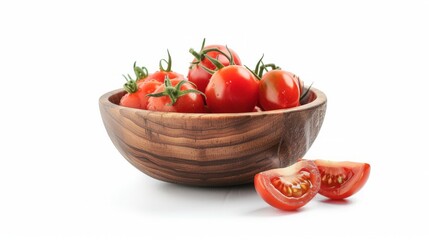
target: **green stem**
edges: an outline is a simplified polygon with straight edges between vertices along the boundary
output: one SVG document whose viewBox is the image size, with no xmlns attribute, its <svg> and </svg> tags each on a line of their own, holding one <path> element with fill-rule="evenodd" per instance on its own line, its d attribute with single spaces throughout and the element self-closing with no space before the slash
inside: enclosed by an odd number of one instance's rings
<svg viewBox="0 0 429 240">
<path fill-rule="evenodd" d="M 207 49 L 203 51 L 201 51 L 200 55 L 201 53 L 201 60 L 203 60 L 206 54 L 210 52 L 217 52 L 226 57 L 229 62 L 233 62 L 232 55 L 229 55 L 220 50 L 216 48 L 209 48 L 211 49 Z M 231 65 L 233 65 L 232 63 Z"/>
<path fill-rule="evenodd" d="M 196 64 L 200 63 L 201 59 L 202 61 L 203 52 L 205 45 L 205 40 L 206 40 L 204 37 L 201 47 L 200 52 L 197 52 L 192 48 L 189 49 L 189 52 L 195 57 L 196 61 L 191 63 L 192 64 Z"/>
<path fill-rule="evenodd" d="M 263 61 L 264 55 L 265 54 L 263 54 L 259 61 L 258 61 L 254 71 L 260 78 L 259 74 L 259 70 L 260 64 L 263 64 L 262 59 Z"/>
<path fill-rule="evenodd" d="M 148 70 L 147 68 L 143 66 L 141 67 L 136 66 L 136 62 L 134 62 L 133 66 L 134 72 L 136 76 L 136 81 L 141 80 L 139 79 L 143 79 L 145 78 L 149 75 Z"/>
<path fill-rule="evenodd" d="M 231 52 L 227 45 L 225 46 L 230 56 L 229 60 L 228 58 L 230 65 L 235 65 L 235 63 Z"/>
<path fill-rule="evenodd" d="M 202 68 L 207 72 L 212 75 L 217 71 L 215 71 L 210 69 L 201 64 L 200 67 Z"/>
<path fill-rule="evenodd" d="M 180 94 L 179 92 L 178 97 L 180 97 L 187 94 L 191 93 L 195 93 L 200 94 L 205 98 L 206 98 L 206 95 L 202 92 L 196 89 L 188 89 L 186 90 L 180 91 Z"/>
<path fill-rule="evenodd" d="M 217 70 L 224 68 L 223 67 L 225 66 L 221 64 L 218 60 L 211 57 L 207 55 L 203 55 L 208 58 L 211 63 L 213 63 L 213 66 L 214 64 Z"/>
<path fill-rule="evenodd" d="M 204 49 L 205 45 L 205 43 L 206 39 L 204 37 L 202 44 L 200 51 L 200 52 Z"/>
<path fill-rule="evenodd" d="M 126 82 L 123 86 L 124 90 L 128 93 L 133 93 L 137 92 L 138 88 L 138 86 L 135 80 L 132 79 L 130 75 L 129 74 L 127 79 L 127 76 L 123 75 L 126 80 Z"/>
<path fill-rule="evenodd" d="M 171 56 L 168 49 L 167 50 L 168 56 L 168 60 L 162 59 L 160 60 L 159 65 L 160 70 L 166 72 L 171 72 L 172 65 L 172 61 Z M 167 69 L 164 69 L 164 67 L 162 65 L 163 62 L 167 63 Z"/>
<path fill-rule="evenodd" d="M 174 105 L 181 96 L 191 93 L 196 93 L 201 94 L 206 98 L 205 94 L 195 89 L 191 89 L 181 90 L 180 89 L 182 85 L 189 82 L 185 80 L 180 81 L 177 85 L 173 87 L 171 81 L 167 75 L 164 81 L 165 89 L 163 92 L 157 93 L 147 94 L 147 96 L 154 97 L 159 97 L 168 96 L 172 102 L 168 105 Z"/>
<path fill-rule="evenodd" d="M 192 63 L 193 64 L 198 64 L 201 60 L 201 54 L 197 52 L 192 48 L 190 48 L 189 51 L 195 58 L 197 61 Z"/>
<path fill-rule="evenodd" d="M 248 69 L 258 80 L 261 80 L 261 76 L 260 78 L 256 72 L 252 70 L 248 67 L 245 65 L 243 66 Z"/>
<path fill-rule="evenodd" d="M 281 69 L 281 68 L 273 63 L 269 63 L 271 64 L 265 64 L 263 65 L 266 71 L 267 70 L 268 72 L 267 67 L 269 67 L 271 68 L 271 70 Z"/>
</svg>

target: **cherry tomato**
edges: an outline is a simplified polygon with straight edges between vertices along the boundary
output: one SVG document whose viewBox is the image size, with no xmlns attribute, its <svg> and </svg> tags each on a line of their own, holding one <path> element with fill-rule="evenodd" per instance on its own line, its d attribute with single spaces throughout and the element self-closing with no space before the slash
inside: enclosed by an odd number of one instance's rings
<svg viewBox="0 0 429 240">
<path fill-rule="evenodd" d="M 132 108 L 136 108 L 141 109 L 144 104 L 143 102 L 142 104 L 142 100 L 140 96 L 141 95 L 139 92 L 136 92 L 132 93 L 126 93 L 121 99 L 119 105 Z"/>
<path fill-rule="evenodd" d="M 177 78 L 180 79 L 184 79 L 184 77 L 182 74 L 175 72 L 171 70 L 172 65 L 172 61 L 171 56 L 168 50 L 167 49 L 168 55 L 168 60 L 162 59 L 160 60 L 159 67 L 159 71 L 157 71 L 144 77 L 143 79 L 141 76 L 139 81 L 155 80 L 164 83 L 165 78 L 168 77 L 169 79 L 173 79 Z M 167 68 L 165 69 L 162 65 L 163 62 L 167 63 Z M 135 68 L 136 75 L 136 77 L 138 73 L 138 69 L 136 70 Z M 146 72 L 147 74 L 147 69 Z"/>
<path fill-rule="evenodd" d="M 144 91 L 146 91 L 142 88 L 139 88 L 135 80 L 125 78 L 127 79 L 127 83 L 124 84 L 124 88 L 127 93 L 121 98 L 119 105 L 127 107 L 143 109 L 147 104 L 147 100 L 145 99 L 145 95 Z"/>
<path fill-rule="evenodd" d="M 316 160 L 314 161 L 318 168 L 321 176 L 321 187 L 319 191 L 320 194 L 329 198 L 334 199 L 343 199 L 351 196 L 360 190 L 365 184 L 369 176 L 370 172 L 370 165 L 366 163 L 348 162 L 336 162 L 324 160 Z"/>
<path fill-rule="evenodd" d="M 276 69 L 278 70 L 272 70 L 264 74 L 260 82 L 259 87 L 259 102 L 264 110 L 271 110 L 289 108 L 299 106 L 300 102 L 300 90 L 301 88 L 299 79 L 293 74 L 289 72 L 282 70 Z"/>
<path fill-rule="evenodd" d="M 141 104 L 140 108 L 143 109 L 147 109 L 148 102 L 149 98 L 150 97 L 146 95 L 153 93 L 162 83 L 156 80 L 155 80 L 151 79 L 153 80 L 148 80 L 141 82 L 138 83 L 139 93 L 141 94 L 140 98 L 141 96 L 140 104 Z"/>
<path fill-rule="evenodd" d="M 303 206 L 311 200 L 317 193 L 320 187 L 320 175 L 316 165 L 311 161 L 300 161 L 288 167 L 275 169 L 270 170 L 256 174 L 254 178 L 254 182 L 255 188 L 258 193 L 267 203 L 276 208 L 283 210 L 294 210 Z"/>
<path fill-rule="evenodd" d="M 224 53 L 225 54 L 229 55 L 228 49 L 222 45 L 212 45 L 204 46 L 205 41 L 204 39 L 203 45 L 199 53 L 192 49 L 190 51 L 195 57 L 192 62 L 187 75 L 188 80 L 196 84 L 198 89 L 203 92 L 204 92 L 211 78 L 212 74 L 207 72 L 201 65 L 211 70 L 215 70 L 216 66 L 203 55 L 206 54 L 211 57 L 218 60 L 222 65 L 226 66 L 230 65 L 229 59 L 219 52 L 220 51 Z M 229 48 L 229 50 L 233 58 L 235 65 L 241 65 L 241 61 L 239 57 L 236 52 Z M 219 50 L 214 52 L 213 49 Z"/>
<path fill-rule="evenodd" d="M 144 79 L 144 81 L 151 80 L 155 80 L 159 82 L 163 83 L 166 76 L 171 79 L 184 79 L 184 77 L 182 74 L 175 72 L 171 71 L 167 72 L 168 71 L 159 70 L 161 71 L 157 71 L 151 74 L 149 74 L 149 76 Z"/>
<path fill-rule="evenodd" d="M 252 73 L 243 66 L 231 65 L 222 68 L 215 72 L 205 90 L 207 104 L 211 112 L 218 113 L 252 112 L 257 104 L 258 98 L 258 81 Z"/>
<path fill-rule="evenodd" d="M 148 95 L 150 97 L 148 101 L 148 110 L 159 111 L 171 112 L 194 113 L 205 113 L 206 111 L 204 104 L 204 101 L 202 93 L 195 89 L 195 88 L 192 84 L 185 80 L 175 79 L 171 79 L 171 80 L 167 77 L 165 80 L 164 84 L 160 85 L 153 93 Z"/>
</svg>

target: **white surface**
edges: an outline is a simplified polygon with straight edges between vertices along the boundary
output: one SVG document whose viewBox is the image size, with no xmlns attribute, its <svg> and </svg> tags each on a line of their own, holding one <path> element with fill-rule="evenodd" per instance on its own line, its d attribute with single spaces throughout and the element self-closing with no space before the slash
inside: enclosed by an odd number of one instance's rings
<svg viewBox="0 0 429 240">
<path fill-rule="evenodd" d="M 231 1 L 212 1 L 208 4 L 197 1 L 118 2 L 72 1 L 42 1 L 1 1 L 0 6 L 0 85 L 2 92 L 0 98 L 2 113 L 0 119 L 0 239 L 151 239 L 162 237 L 196 239 L 217 239 L 221 236 L 249 237 L 276 236 L 282 238 L 312 235 L 333 239 L 356 238 L 363 236 L 408 236 L 412 239 L 428 237 L 426 226 L 420 219 L 425 219 L 429 213 L 426 195 L 428 163 L 427 146 L 428 127 L 426 86 L 429 81 L 429 1 L 356 1 L 352 4 L 341 1 L 326 1 L 290 3 L 267 1 L 242 4 Z M 98 108 L 98 99 L 103 93 L 122 87 L 122 73 L 131 73 L 134 60 L 154 71 L 160 58 L 165 58 L 168 47 L 173 57 L 173 69 L 186 74 L 187 63 L 193 58 L 187 51 L 189 47 L 198 48 L 204 36 L 209 44 L 220 43 L 227 44 L 239 53 L 244 63 L 253 66 L 262 53 L 271 61 L 299 75 L 305 81 L 324 91 L 328 97 L 328 109 L 322 131 L 306 157 L 369 162 L 372 166 L 372 173 L 366 186 L 345 204 L 332 204 L 319 196 L 298 212 L 284 213 L 270 207 L 258 197 L 252 186 L 220 189 L 202 189 L 163 183 L 145 176 L 125 161 L 112 144 L 103 127 Z"/>
</svg>

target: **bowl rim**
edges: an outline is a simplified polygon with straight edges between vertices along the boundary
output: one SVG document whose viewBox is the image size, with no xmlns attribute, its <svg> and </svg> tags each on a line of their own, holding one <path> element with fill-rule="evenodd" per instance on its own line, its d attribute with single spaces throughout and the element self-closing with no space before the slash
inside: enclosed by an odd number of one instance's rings
<svg viewBox="0 0 429 240">
<path fill-rule="evenodd" d="M 281 114 L 285 113 L 301 111 L 310 109 L 315 108 L 324 104 L 327 102 L 327 98 L 325 94 L 320 90 L 316 88 L 311 87 L 310 91 L 315 94 L 316 98 L 312 101 L 306 104 L 291 108 L 274 110 L 255 112 L 231 113 L 187 113 L 169 112 L 155 111 L 133 108 L 121 106 L 110 101 L 109 98 L 126 90 L 122 89 L 117 89 L 106 93 L 102 95 L 99 99 L 99 104 L 105 106 L 122 109 L 130 110 L 140 112 L 143 114 L 147 114 L 165 116 L 167 115 L 171 117 L 177 116 L 183 117 L 185 116 L 202 118 L 200 117 L 227 117 L 250 116 L 255 116 L 277 114 Z"/>
</svg>

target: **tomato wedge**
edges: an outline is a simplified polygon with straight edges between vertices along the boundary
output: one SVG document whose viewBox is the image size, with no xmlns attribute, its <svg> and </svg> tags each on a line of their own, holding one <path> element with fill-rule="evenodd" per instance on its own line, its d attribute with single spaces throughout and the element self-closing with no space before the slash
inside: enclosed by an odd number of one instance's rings
<svg viewBox="0 0 429 240">
<path fill-rule="evenodd" d="M 360 190 L 365 184 L 369 176 L 370 172 L 370 165 L 366 163 L 350 162 L 338 162 L 323 160 L 316 160 L 314 161 L 318 168 L 321 176 L 321 185 L 319 193 L 324 196 L 333 199 L 343 199 L 351 196 Z"/>
<path fill-rule="evenodd" d="M 255 188 L 258 193 L 267 203 L 276 208 L 283 210 L 288 210 L 288 211 L 297 209 L 303 206 L 311 200 L 317 193 L 319 191 L 321 178 L 316 165 L 311 161 L 300 161 L 288 167 L 269 170 L 256 174 L 254 178 L 254 182 Z"/>
</svg>

